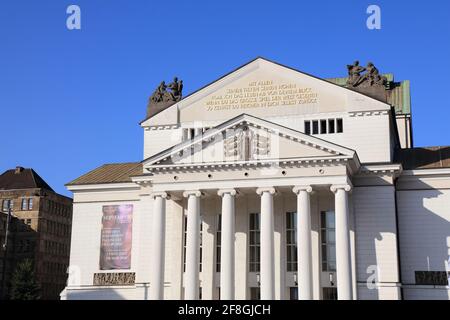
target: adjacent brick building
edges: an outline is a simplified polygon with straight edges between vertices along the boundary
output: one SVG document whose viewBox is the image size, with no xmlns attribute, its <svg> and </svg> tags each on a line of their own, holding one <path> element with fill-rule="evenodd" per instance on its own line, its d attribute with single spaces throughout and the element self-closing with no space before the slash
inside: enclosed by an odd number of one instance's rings
<svg viewBox="0 0 450 320">
<path fill-rule="evenodd" d="M 1 284 L 5 283 L 5 290 L 1 289 L 1 298 L 7 298 L 9 294 L 11 276 L 18 262 L 26 258 L 34 260 L 36 276 L 41 288 L 41 299 L 59 299 L 59 294 L 63 289 L 66 283 L 69 258 L 72 212 L 72 199 L 57 193 L 31 168 L 15 167 L 17 168 L 5 171 L 0 177 L 0 212 L 0 235 L 1 245 L 5 243 L 5 232 L 7 221 L 7 213 L 10 206 L 12 210 L 12 215 L 9 226 L 8 249 L 5 263 L 5 251 L 3 247 L 0 254 L 0 272 Z M 3 283 L 3 274 L 6 278 Z"/>
</svg>

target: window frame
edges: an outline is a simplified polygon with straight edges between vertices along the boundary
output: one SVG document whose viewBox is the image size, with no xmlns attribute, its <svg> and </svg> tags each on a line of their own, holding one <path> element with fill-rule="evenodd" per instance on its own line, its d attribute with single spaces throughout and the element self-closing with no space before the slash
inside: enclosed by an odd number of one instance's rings
<svg viewBox="0 0 450 320">
<path fill-rule="evenodd" d="M 343 133 L 343 128 L 344 130 L 343 125 L 344 127 L 343 123 L 343 119 L 341 118 L 336 118 L 336 133 Z"/>
<path fill-rule="evenodd" d="M 297 229 L 298 217 L 297 212 L 289 211 L 285 215 L 285 221 L 286 225 L 285 226 L 286 248 L 286 272 L 297 272 L 298 266 L 297 243 Z M 293 238 L 293 242 L 289 241 Z M 292 223 L 292 226 L 289 225 Z"/>
<path fill-rule="evenodd" d="M 319 134 L 319 120 L 314 120 L 310 121 L 312 122 L 312 130 L 311 130 L 313 135 L 315 135 Z"/>
<path fill-rule="evenodd" d="M 309 120 L 305 120 L 304 123 L 304 133 L 308 135 L 312 134 L 311 133 L 311 121 Z"/>
<path fill-rule="evenodd" d="M 261 258 L 260 254 L 261 252 L 261 234 L 260 236 L 261 228 L 261 217 L 260 213 L 249 213 L 249 222 L 248 233 L 249 237 L 248 244 L 249 256 L 248 260 L 249 266 L 249 272 L 260 272 L 260 268 Z M 252 229 L 252 217 L 257 217 L 257 224 L 257 228 Z M 254 239 L 254 243 L 252 243 L 252 239 Z M 254 222 L 253 225 L 256 225 Z"/>
<path fill-rule="evenodd" d="M 221 220 L 222 215 L 218 213 L 217 217 L 217 221 L 216 238 L 216 272 L 221 272 L 221 223 L 222 218 Z"/>
<path fill-rule="evenodd" d="M 187 241 L 187 214 L 185 214 L 184 217 L 183 226 L 183 230 L 184 234 L 183 237 L 183 272 L 186 272 L 186 261 Z M 199 243 L 199 272 L 202 272 L 202 268 L 203 240 L 203 221 L 202 216 L 200 213 L 200 217 L 199 238 L 200 236 Z"/>
<path fill-rule="evenodd" d="M 320 211 L 320 236 L 321 260 L 321 268 L 322 272 L 336 272 L 336 249 L 335 218 L 335 213 L 332 209 L 327 211 Z M 333 227 L 328 227 L 327 216 L 333 214 Z M 330 240 L 328 235 L 332 232 L 334 236 L 332 240 Z M 334 250 L 330 249 L 334 247 Z"/>
</svg>

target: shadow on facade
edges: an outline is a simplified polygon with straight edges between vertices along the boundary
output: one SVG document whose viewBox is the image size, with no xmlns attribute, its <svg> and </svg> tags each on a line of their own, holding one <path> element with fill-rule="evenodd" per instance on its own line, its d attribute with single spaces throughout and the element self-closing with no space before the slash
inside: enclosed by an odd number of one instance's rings
<svg viewBox="0 0 450 320">
<path fill-rule="evenodd" d="M 22 220 L 12 215 L 9 226 L 9 233 L 6 250 L 2 247 L 0 251 L 0 275 L 1 279 L 0 284 L 0 299 L 5 300 L 9 300 L 11 297 L 11 282 L 12 276 L 18 264 L 26 259 L 32 260 L 35 264 L 36 252 L 39 250 L 38 233 Z M 2 213 L 0 215 L 0 240 L 2 246 L 5 244 L 5 232 L 7 220 L 7 215 Z M 40 283 L 39 275 L 35 273 L 36 279 Z"/>
<path fill-rule="evenodd" d="M 66 294 L 66 299 L 69 300 L 123 300 L 128 299 L 122 295 L 118 290 L 114 289 L 109 289 L 107 290 L 101 289 L 97 290 L 69 290 Z"/>
<path fill-rule="evenodd" d="M 400 265 L 403 285 L 410 286 L 418 285 L 415 272 L 418 271 L 431 271 L 446 272 L 446 263 L 450 256 L 450 221 L 444 217 L 432 211 L 428 208 L 426 203 L 427 199 L 435 199 L 444 195 L 442 192 L 423 182 L 417 182 L 414 190 L 397 190 L 397 205 L 399 205 L 400 193 L 415 193 L 420 192 L 420 196 L 408 197 L 408 204 L 417 208 L 413 211 L 399 210 L 398 217 L 398 233 L 400 248 L 400 257 L 402 264 Z M 450 300 L 450 292 L 448 280 L 446 286 L 433 284 L 433 277 L 431 276 L 425 281 L 430 283 L 419 287 L 411 287 L 403 289 L 403 299 L 412 300 Z M 450 203 L 446 203 L 446 208 L 443 212 L 447 213 L 450 208 Z M 414 267 L 407 263 L 405 263 L 410 260 Z M 410 204 L 411 198 L 414 203 Z M 450 274 L 446 274 L 448 279 Z"/>
<path fill-rule="evenodd" d="M 400 149 L 396 150 L 395 155 L 395 163 L 402 163 L 404 169 L 407 170 L 421 168 L 435 168 L 450 167 L 450 146 L 446 146 L 444 147 L 434 147 L 420 148 Z"/>
</svg>

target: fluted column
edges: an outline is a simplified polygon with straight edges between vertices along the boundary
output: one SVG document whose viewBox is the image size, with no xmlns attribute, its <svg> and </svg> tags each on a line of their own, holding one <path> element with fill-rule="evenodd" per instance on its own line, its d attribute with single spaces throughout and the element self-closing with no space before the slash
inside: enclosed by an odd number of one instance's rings
<svg viewBox="0 0 450 320">
<path fill-rule="evenodd" d="M 351 185 L 333 185 L 330 189 L 335 195 L 335 223 L 336 245 L 336 263 L 337 285 L 338 300 L 352 300 L 352 283 L 351 260 L 350 243 L 349 220 L 348 192 L 351 190 Z"/>
<path fill-rule="evenodd" d="M 152 196 L 154 200 L 153 208 L 152 231 L 152 254 L 155 259 L 152 268 L 150 284 L 150 299 L 155 300 L 162 300 L 164 297 L 164 273 L 165 251 L 165 227 L 166 205 L 166 199 L 169 197 L 167 193 L 162 192 L 160 193 L 153 193 Z"/>
<path fill-rule="evenodd" d="M 184 283 L 185 283 L 185 300 L 195 300 L 199 299 L 199 285 L 200 241 L 200 201 L 201 191 L 187 191 L 182 194 L 188 199 L 187 226 L 186 251 L 186 267 Z"/>
<path fill-rule="evenodd" d="M 224 190 L 219 190 L 218 195 L 222 197 L 221 238 L 220 283 L 220 296 L 221 300 L 235 300 L 235 268 L 234 264 L 235 248 L 235 199 L 236 191 L 233 189 L 226 189 Z"/>
<path fill-rule="evenodd" d="M 293 191 L 297 196 L 297 260 L 298 288 L 299 300 L 313 300 L 313 285 L 312 281 L 313 277 L 312 270 L 312 254 L 311 231 L 310 193 L 312 192 L 311 186 L 297 186 L 293 188 Z"/>
<path fill-rule="evenodd" d="M 274 219 L 273 196 L 275 193 L 275 188 L 257 188 L 257 194 L 261 196 L 261 269 L 261 300 L 273 300 L 275 292 L 274 269 Z"/>
</svg>

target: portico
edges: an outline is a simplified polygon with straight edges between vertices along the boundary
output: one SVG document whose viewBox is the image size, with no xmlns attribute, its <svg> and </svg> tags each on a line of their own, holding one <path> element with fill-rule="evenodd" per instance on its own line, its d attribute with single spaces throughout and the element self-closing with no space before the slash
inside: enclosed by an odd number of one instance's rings
<svg viewBox="0 0 450 320">
<path fill-rule="evenodd" d="M 297 204 L 298 222 L 297 226 L 298 252 L 298 298 L 302 300 L 313 300 L 313 267 L 312 256 L 310 195 L 314 189 L 324 191 L 324 186 L 334 192 L 336 213 L 336 235 L 337 285 L 338 299 L 347 300 L 353 299 L 352 288 L 352 279 L 350 242 L 348 194 L 351 189 L 351 184 L 342 184 L 340 185 L 319 185 L 314 188 L 309 185 L 293 186 L 291 192 L 297 196 Z M 221 213 L 222 218 L 221 247 L 220 298 L 224 300 L 235 299 L 235 199 L 240 189 L 224 189 L 218 191 L 205 189 L 185 191 L 183 195 L 187 200 L 187 229 L 186 270 L 184 274 L 185 292 L 185 300 L 199 299 L 199 237 L 200 215 L 201 210 L 200 201 L 202 197 L 221 197 L 222 206 Z M 275 299 L 274 208 L 273 199 L 281 194 L 279 190 L 288 191 L 284 187 L 274 186 L 276 187 L 253 188 L 253 190 L 260 198 L 261 226 L 261 261 L 260 278 L 261 300 Z M 159 205 L 165 193 L 155 193 L 155 208 L 154 217 L 164 215 L 165 208 Z M 159 266 L 164 259 L 164 251 L 159 251 L 155 259 L 155 265 Z M 162 282 L 156 282 L 156 287 L 151 292 L 159 292 L 163 291 Z M 244 188 L 241 196 L 246 196 L 250 192 L 250 188 Z M 163 228 L 154 226 L 154 229 Z M 173 194 L 179 194 L 175 190 Z"/>
<path fill-rule="evenodd" d="M 187 219 L 185 248 L 184 299 L 199 299 L 200 229 L 200 215 L 205 211 L 201 207 L 201 198 L 221 198 L 220 266 L 220 299 L 235 299 L 236 270 L 244 273 L 248 269 L 236 269 L 235 262 L 236 197 L 249 197 L 257 195 L 259 199 L 260 229 L 260 256 L 258 278 L 261 299 L 275 299 L 275 284 L 274 213 L 274 197 L 287 196 L 297 198 L 295 211 L 297 215 L 296 233 L 297 239 L 297 275 L 298 298 L 305 300 L 313 299 L 313 267 L 311 229 L 311 209 L 310 196 L 312 192 L 334 194 L 334 206 L 328 209 L 336 212 L 336 278 L 338 299 L 353 300 L 348 195 L 352 187 L 351 176 L 357 169 L 360 163 L 354 151 L 324 142 L 298 132 L 286 132 L 283 128 L 274 131 L 274 124 L 245 115 L 235 119 L 226 127 L 196 136 L 190 141 L 148 160 L 147 170 L 152 173 L 134 178 L 134 182 L 151 185 L 155 206 L 153 230 L 161 230 L 164 226 L 162 217 L 165 211 L 163 198 L 168 196 L 183 202 Z M 255 131 L 259 136 L 265 131 L 272 146 L 288 142 L 296 144 L 296 148 L 301 154 L 294 158 L 285 159 L 282 155 L 273 162 L 270 157 L 255 156 L 253 161 L 241 161 L 234 159 L 226 159 L 222 162 L 210 162 L 204 161 L 210 151 L 212 141 L 220 146 L 222 134 L 231 124 L 236 134 L 242 127 L 244 132 Z M 160 266 L 164 258 L 164 250 L 156 250 L 157 255 L 155 266 Z M 151 291 L 160 294 L 163 281 L 157 281 L 157 287 Z M 191 150 L 195 150 L 193 154 L 189 154 L 191 162 L 187 163 L 184 157 Z M 318 151 L 323 152 L 311 160 L 310 155 Z M 159 249 L 161 231 L 155 241 Z M 278 155 L 285 152 L 277 150 Z M 161 297 L 155 294 L 154 299 Z"/>
</svg>

